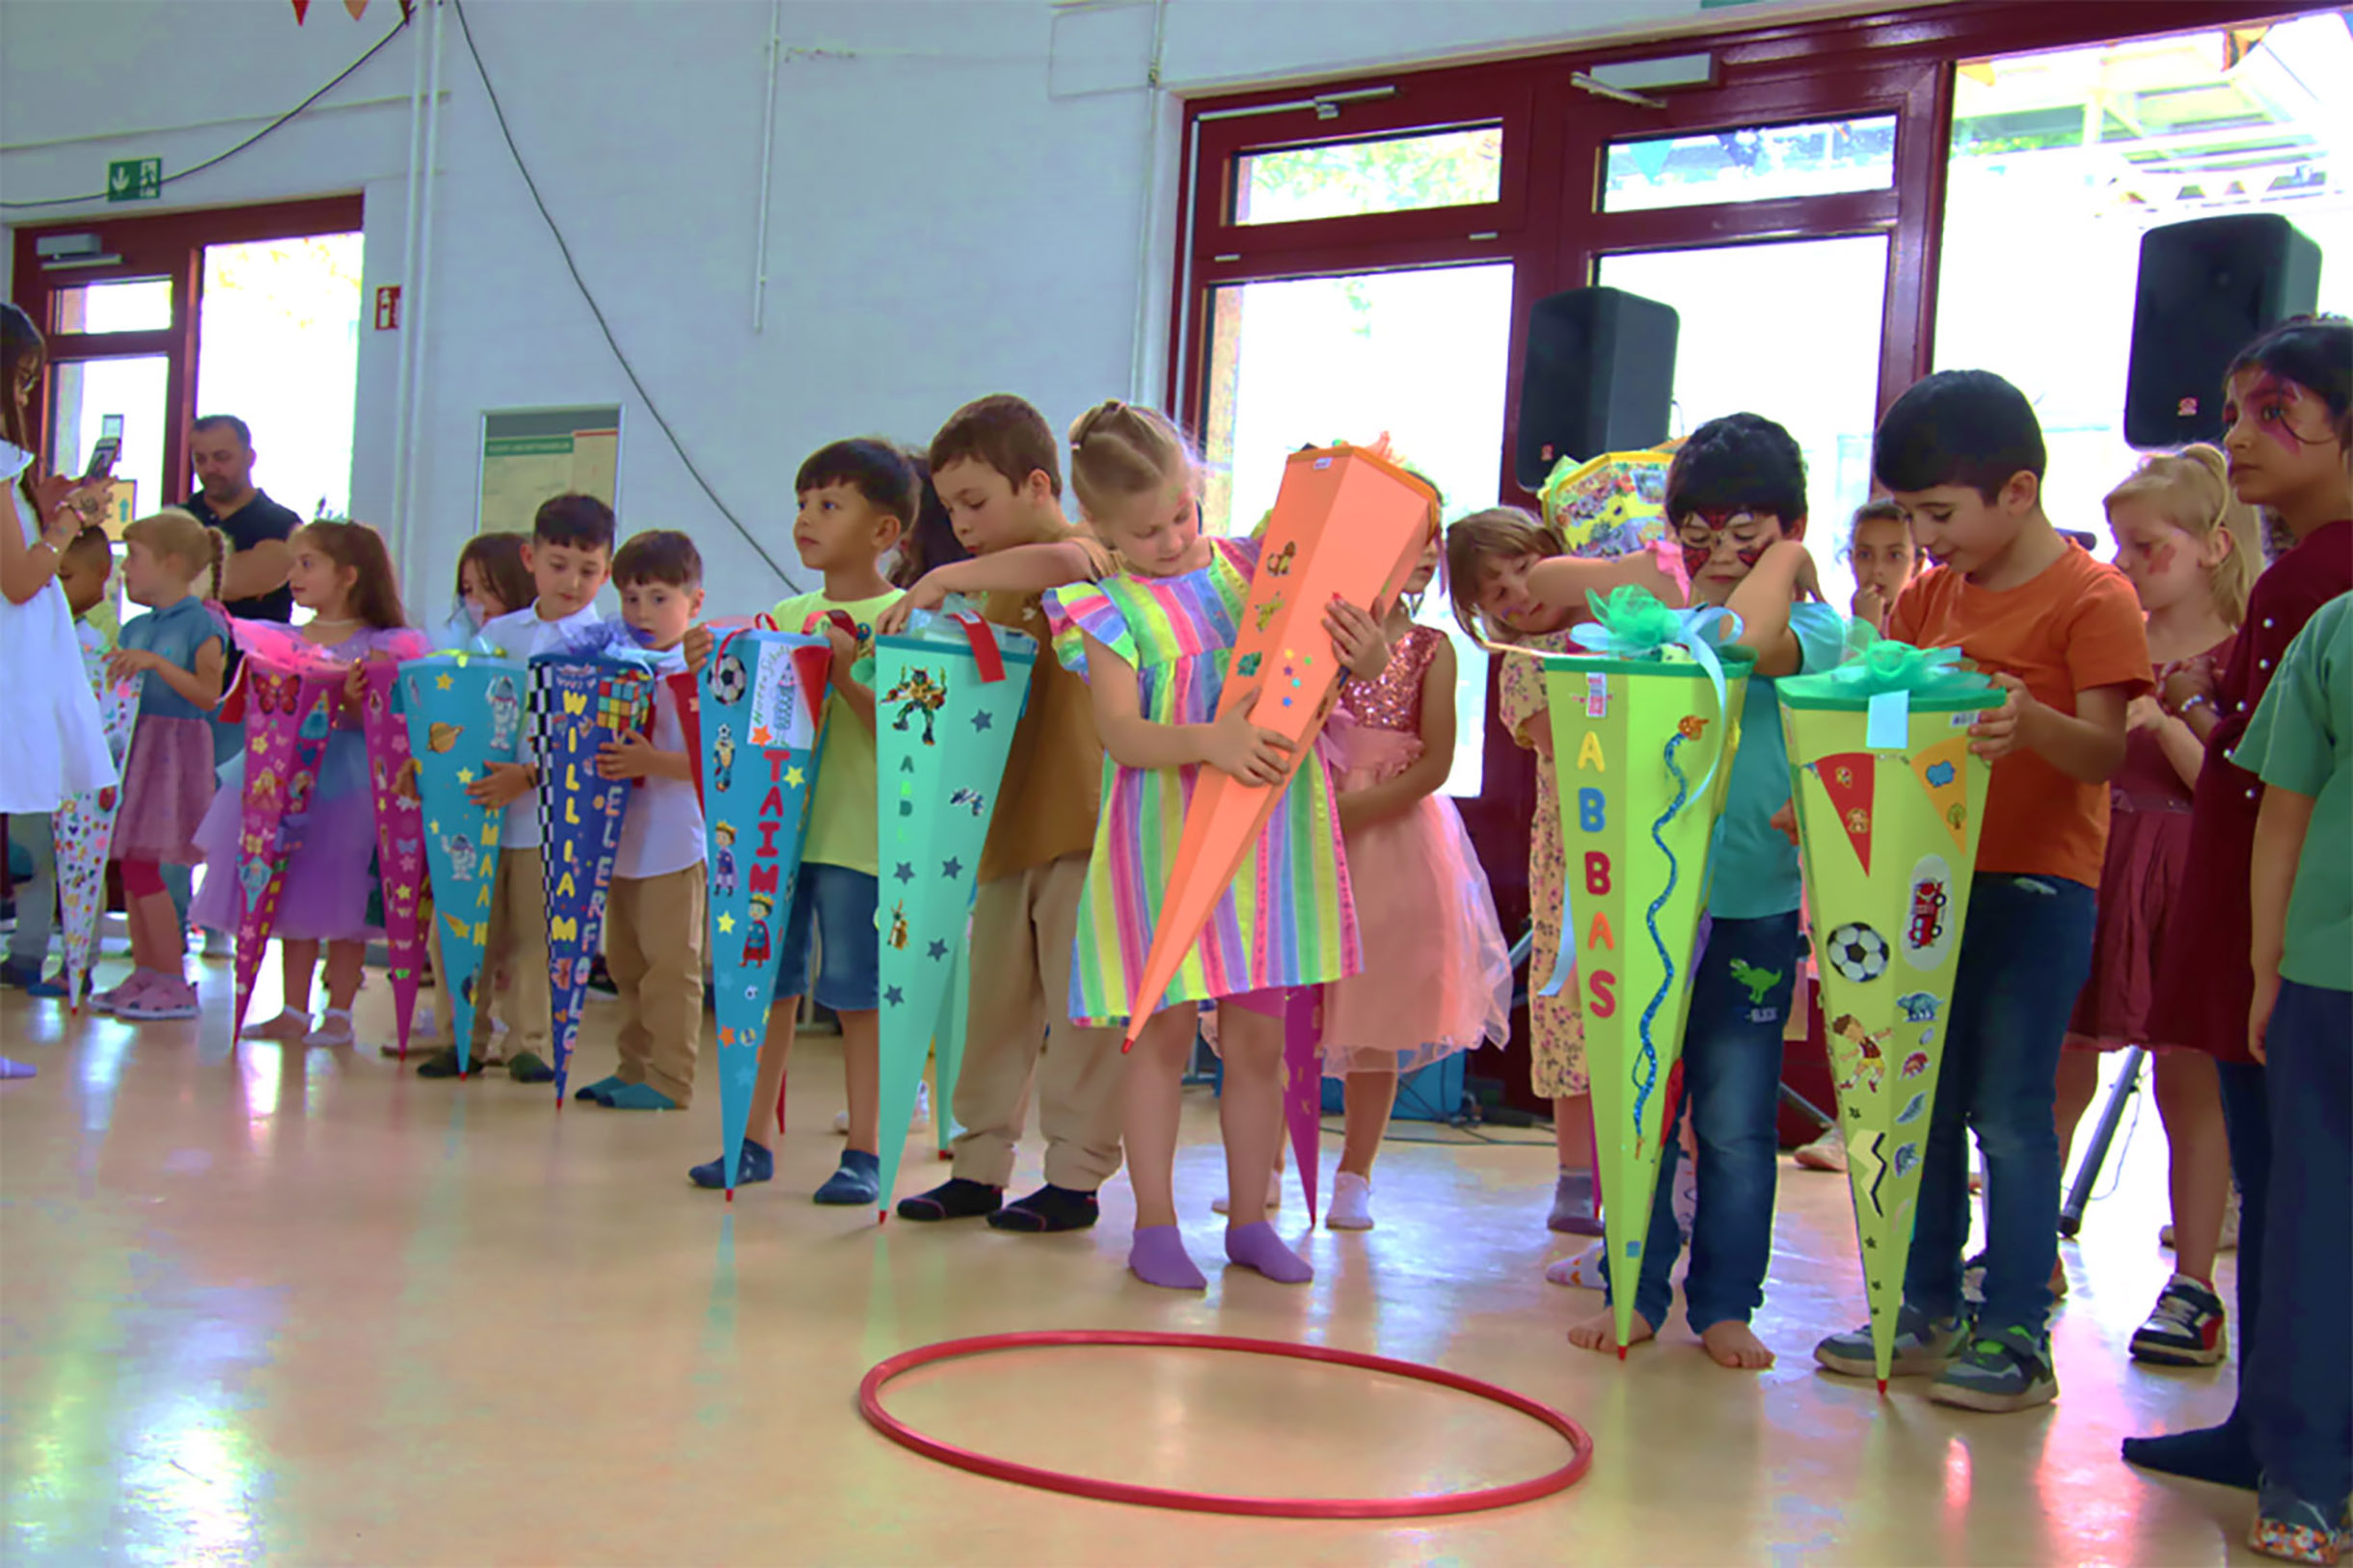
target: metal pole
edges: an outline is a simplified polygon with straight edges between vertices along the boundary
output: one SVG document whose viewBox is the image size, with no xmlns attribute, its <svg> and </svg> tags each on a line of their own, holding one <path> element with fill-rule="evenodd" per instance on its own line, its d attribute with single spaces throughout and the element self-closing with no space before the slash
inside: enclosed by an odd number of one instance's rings
<svg viewBox="0 0 2353 1568">
<path fill-rule="evenodd" d="M 2092 1192 L 2123 1115 L 2126 1102 L 2135 1091 L 2146 1052 L 2142 1046 L 2128 1046 L 2090 1144 L 2086 1148 L 2059 1216 L 2059 1233 L 2069 1237 L 2076 1236 Z"/>
</svg>

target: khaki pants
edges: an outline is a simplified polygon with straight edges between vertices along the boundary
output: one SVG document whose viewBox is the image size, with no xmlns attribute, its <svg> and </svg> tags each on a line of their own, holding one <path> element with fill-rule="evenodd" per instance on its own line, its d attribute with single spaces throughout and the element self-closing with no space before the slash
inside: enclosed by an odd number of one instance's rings
<svg viewBox="0 0 2353 1568">
<path fill-rule="evenodd" d="M 484 960 L 476 979 L 471 1054 L 478 1060 L 488 1044 L 497 976 L 506 975 L 509 987 L 502 1014 L 508 1025 L 507 1057 L 528 1050 L 547 1061 L 553 1054 L 548 929 L 543 878 L 543 851 L 532 849 L 500 849 L 493 885 Z"/>
<path fill-rule="evenodd" d="M 1089 858 L 1080 853 L 985 883 L 979 889 L 973 913 L 967 1041 L 951 1103 L 960 1131 L 954 1144 L 954 1176 L 995 1187 L 1008 1184 L 1036 1080 L 1046 1146 L 1045 1179 L 1054 1186 L 1093 1192 L 1117 1172 L 1122 1162 L 1122 1086 L 1126 1064 L 1120 1028 L 1078 1028 L 1068 1016 L 1068 991 L 1077 910 Z"/>
<path fill-rule="evenodd" d="M 604 934 L 606 962 L 618 992 L 622 1014 L 617 1040 L 620 1061 L 616 1075 L 626 1084 L 645 1084 L 685 1107 L 690 1102 L 703 1008 L 706 922 L 706 867 L 698 863 L 672 873 L 642 879 L 613 879 L 609 891 Z"/>
</svg>

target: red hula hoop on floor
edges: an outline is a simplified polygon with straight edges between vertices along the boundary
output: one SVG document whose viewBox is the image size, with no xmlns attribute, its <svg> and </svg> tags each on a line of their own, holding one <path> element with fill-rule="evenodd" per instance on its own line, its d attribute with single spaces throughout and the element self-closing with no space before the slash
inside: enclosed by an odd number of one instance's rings
<svg viewBox="0 0 2353 1568">
<path fill-rule="evenodd" d="M 893 1442 L 941 1463 L 999 1480 L 1070 1496 L 1167 1509 L 1228 1515 L 1307 1519 L 1397 1519 L 1477 1512 L 1511 1506 L 1562 1491 L 1582 1477 L 1593 1460 L 1593 1440 L 1579 1423 L 1539 1401 L 1489 1383 L 1447 1370 L 1349 1350 L 1228 1336 L 1130 1331 L 1053 1331 L 990 1335 L 945 1341 L 901 1353 L 872 1367 L 859 1385 L 859 1408 L 869 1423 Z M 1121 1346 L 1213 1350 L 1317 1362 L 1386 1373 L 1464 1392 L 1524 1415 L 1564 1437 L 1573 1450 L 1569 1462 L 1542 1475 L 1505 1485 L 1460 1492 L 1373 1499 L 1282 1499 L 1199 1493 L 1080 1476 L 972 1451 L 919 1433 L 882 1408 L 881 1391 L 901 1374 L 929 1365 L 997 1351 L 1069 1346 Z"/>
</svg>

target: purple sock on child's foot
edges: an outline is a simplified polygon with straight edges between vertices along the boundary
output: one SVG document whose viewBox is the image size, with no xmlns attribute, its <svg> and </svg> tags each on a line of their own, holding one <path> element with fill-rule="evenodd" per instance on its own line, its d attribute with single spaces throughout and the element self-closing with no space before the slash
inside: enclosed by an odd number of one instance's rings
<svg viewBox="0 0 2353 1568">
<path fill-rule="evenodd" d="M 1186 1290 L 1204 1290 L 1208 1282 L 1193 1262 L 1183 1245 L 1179 1228 L 1172 1226 L 1138 1227 L 1134 1231 L 1129 1261 L 1130 1270 L 1147 1284 L 1165 1288 Z"/>
<path fill-rule="evenodd" d="M 1231 1262 L 1255 1269 L 1269 1279 L 1285 1284 L 1307 1284 L 1313 1279 L 1312 1267 L 1282 1242 L 1269 1222 L 1261 1221 L 1229 1229 L 1226 1237 L 1226 1250 Z"/>
</svg>

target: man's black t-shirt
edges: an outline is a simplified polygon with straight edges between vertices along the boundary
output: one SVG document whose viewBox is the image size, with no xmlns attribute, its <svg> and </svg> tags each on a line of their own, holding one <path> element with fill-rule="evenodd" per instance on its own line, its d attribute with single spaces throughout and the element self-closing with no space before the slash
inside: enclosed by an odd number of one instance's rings
<svg viewBox="0 0 2353 1568">
<path fill-rule="evenodd" d="M 304 522 L 298 515 L 257 489 L 252 500 L 226 518 L 217 517 L 201 490 L 186 502 L 186 509 L 206 526 L 220 527 L 240 553 L 267 540 L 287 540 Z M 236 618 L 287 622 L 294 605 L 289 590 L 283 584 L 268 594 L 226 603 L 227 611 Z"/>
</svg>

